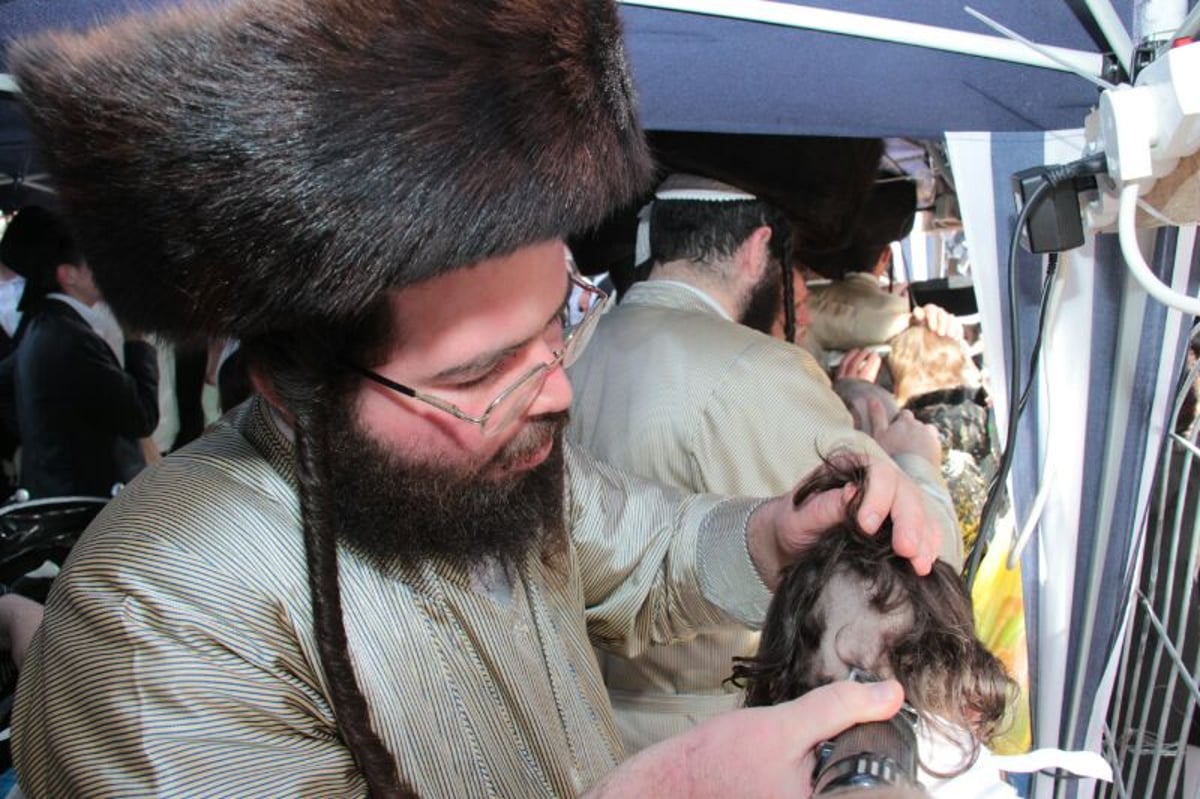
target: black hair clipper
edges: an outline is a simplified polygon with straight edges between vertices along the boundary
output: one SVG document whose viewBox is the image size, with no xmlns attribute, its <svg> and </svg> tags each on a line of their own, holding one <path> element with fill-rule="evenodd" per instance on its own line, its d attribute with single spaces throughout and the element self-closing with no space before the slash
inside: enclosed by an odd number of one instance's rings
<svg viewBox="0 0 1200 799">
<path fill-rule="evenodd" d="M 904 787 L 921 796 L 925 793 L 918 782 L 917 739 L 917 714 L 906 702 L 894 717 L 886 721 L 863 723 L 851 727 L 833 739 L 822 743 L 817 750 L 818 758 L 813 780 L 813 796 L 833 796 L 852 791 L 869 791 L 874 788 Z M 861 682 L 871 682 L 878 678 L 855 671 L 850 679 Z"/>
</svg>

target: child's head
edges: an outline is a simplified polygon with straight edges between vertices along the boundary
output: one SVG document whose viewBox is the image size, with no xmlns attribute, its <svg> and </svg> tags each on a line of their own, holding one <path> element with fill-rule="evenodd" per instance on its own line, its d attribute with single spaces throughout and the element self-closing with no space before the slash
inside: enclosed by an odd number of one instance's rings
<svg viewBox="0 0 1200 799">
<path fill-rule="evenodd" d="M 746 706 L 770 705 L 789 700 L 825 683 L 846 678 L 852 668 L 901 681 L 908 701 L 924 721 L 937 728 L 967 730 L 976 743 L 985 743 L 997 733 L 1014 686 L 1000 662 L 978 640 L 964 583 L 952 567 L 939 561 L 927 577 L 916 576 L 907 560 L 892 553 L 890 520 L 873 536 L 865 534 L 854 520 L 867 480 L 866 469 L 846 456 L 828 461 L 797 490 L 797 505 L 816 493 L 850 484 L 858 489 L 847 511 L 847 521 L 831 529 L 786 571 L 771 604 L 757 654 L 735 664 L 733 680 L 746 687 Z"/>
<path fill-rule="evenodd" d="M 889 341 L 890 351 L 887 357 L 887 366 L 892 375 L 896 397 L 902 407 L 914 396 L 932 391 L 956 388 L 965 385 L 978 384 L 978 370 L 968 356 L 961 343 L 955 339 L 940 335 L 923 326 L 915 325 L 904 330 Z"/>
</svg>

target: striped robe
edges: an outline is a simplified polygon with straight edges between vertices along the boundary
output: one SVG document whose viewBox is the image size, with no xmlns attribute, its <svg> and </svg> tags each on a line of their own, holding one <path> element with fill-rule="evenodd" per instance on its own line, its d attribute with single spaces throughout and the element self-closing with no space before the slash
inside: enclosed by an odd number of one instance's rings
<svg viewBox="0 0 1200 799">
<path fill-rule="evenodd" d="M 366 787 L 336 729 L 314 637 L 291 449 L 260 400 L 252 400 L 184 450 L 144 473 L 107 507 L 80 541 L 55 585 L 21 678 L 13 723 L 13 750 L 22 786 L 29 797 L 170 796 L 363 796 Z M 631 654 L 703 627 L 762 615 L 768 598 L 745 551 L 744 524 L 758 501 L 683 495 L 627 477 L 567 448 L 570 545 L 556 569 L 533 557 L 509 580 L 430 563 L 385 571 L 343 549 L 339 554 L 343 604 L 352 658 L 376 728 L 406 777 L 425 798 L 574 796 L 614 767 L 624 755 L 591 646 L 596 642 Z"/>
</svg>

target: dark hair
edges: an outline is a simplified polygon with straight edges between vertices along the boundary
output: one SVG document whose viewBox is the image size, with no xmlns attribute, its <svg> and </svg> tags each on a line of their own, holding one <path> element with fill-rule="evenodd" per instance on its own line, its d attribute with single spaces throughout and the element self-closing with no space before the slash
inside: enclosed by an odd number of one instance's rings
<svg viewBox="0 0 1200 799">
<path fill-rule="evenodd" d="M 888 244 L 855 242 L 836 252 L 802 256 L 803 265 L 824 278 L 831 280 L 841 280 L 853 273 L 871 273 Z"/>
<path fill-rule="evenodd" d="M 660 263 L 683 259 L 702 265 L 711 265 L 716 261 L 730 257 L 757 228 L 766 225 L 772 228 L 770 247 L 771 254 L 779 263 L 785 263 L 790 244 L 790 226 L 780 212 L 767 203 L 757 200 L 717 202 L 684 200 L 655 201 L 652 207 L 650 226 L 651 260 Z"/>
<path fill-rule="evenodd" d="M 798 249 L 796 256 L 807 267 L 828 279 L 839 280 L 851 273 L 872 271 L 882 252 L 893 242 L 907 237 L 911 231 L 915 220 L 917 197 L 916 184 L 907 179 L 875 184 L 866 202 L 860 217 L 844 247 L 832 250 Z"/>
<path fill-rule="evenodd" d="M 83 255 L 64 219 L 55 213 L 39 206 L 27 206 L 19 211 L 8 225 L 0 242 L 0 262 L 26 279 L 25 288 L 18 308 L 23 312 L 35 310 L 46 294 L 62 290 L 55 275 L 60 264 L 78 266 L 84 263 Z"/>
<path fill-rule="evenodd" d="M 332 432 L 329 421 L 338 403 L 346 402 L 359 378 L 346 367 L 348 363 L 374 365 L 393 338 L 393 322 L 386 294 L 357 319 L 345 324 L 309 324 L 302 328 L 247 339 L 240 344 L 248 368 L 264 375 L 294 420 L 297 477 L 315 632 L 321 663 L 329 683 L 333 710 L 339 729 L 367 783 L 369 794 L 375 799 L 416 796 L 415 790 L 400 779 L 395 758 L 372 727 L 369 708 L 361 691 L 349 653 L 340 595 L 337 559 L 337 522 L 332 513 L 327 458 Z"/>
<path fill-rule="evenodd" d="M 903 685 L 907 700 L 927 724 L 938 729 L 965 729 L 972 734 L 971 754 L 996 735 L 1016 686 L 998 661 L 976 636 L 970 600 L 960 575 L 948 564 L 938 561 L 929 576 L 918 577 L 907 560 L 892 551 L 892 526 L 889 518 L 874 536 L 865 534 L 854 520 L 867 489 L 867 468 L 849 455 L 832 457 L 797 490 L 794 500 L 798 506 L 817 493 L 851 484 L 857 489 L 846 510 L 848 520 L 827 530 L 796 563 L 786 569 L 769 609 L 758 651 L 752 658 L 735 658 L 732 681 L 746 689 L 745 706 L 772 705 L 798 697 L 829 679 L 819 673 L 818 651 L 827 626 L 819 603 L 828 580 L 839 574 L 860 578 L 868 585 L 870 609 L 884 614 L 905 607 L 911 610 L 912 626 L 883 642 L 882 650 L 895 677 Z M 861 664 L 869 672 L 878 664 Z"/>
<path fill-rule="evenodd" d="M 255 392 L 251 383 L 243 351 L 239 349 L 230 354 L 219 367 L 217 373 L 217 383 L 219 402 L 219 408 L 223 414 L 244 401 Z"/>
</svg>

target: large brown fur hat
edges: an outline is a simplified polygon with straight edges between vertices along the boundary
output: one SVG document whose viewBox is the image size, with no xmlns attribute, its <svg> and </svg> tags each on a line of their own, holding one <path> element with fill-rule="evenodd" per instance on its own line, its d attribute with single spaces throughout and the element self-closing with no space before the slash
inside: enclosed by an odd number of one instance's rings
<svg viewBox="0 0 1200 799">
<path fill-rule="evenodd" d="M 636 114 L 613 0 L 235 0 L 128 19 L 88 33 L 45 36 L 16 46 L 9 60 L 24 97 L 30 122 L 100 287 L 118 315 L 135 327 L 181 337 L 199 334 L 243 336 L 354 315 L 388 287 L 399 287 L 538 241 L 589 228 L 645 189 L 651 167 Z"/>
</svg>

